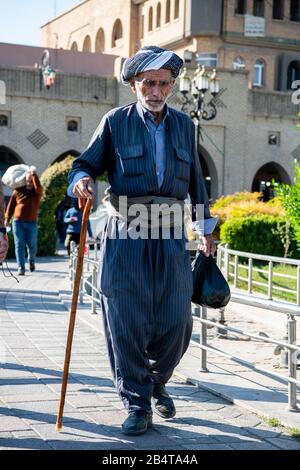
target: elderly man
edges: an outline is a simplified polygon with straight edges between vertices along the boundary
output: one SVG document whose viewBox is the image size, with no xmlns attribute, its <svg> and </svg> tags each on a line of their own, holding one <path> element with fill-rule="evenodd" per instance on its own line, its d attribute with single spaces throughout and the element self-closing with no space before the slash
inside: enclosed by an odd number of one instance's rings
<svg viewBox="0 0 300 470">
<path fill-rule="evenodd" d="M 137 102 L 112 110 L 104 116 L 87 149 L 75 160 L 69 176 L 69 196 L 73 192 L 78 198 L 93 198 L 95 178 L 106 171 L 110 185 L 107 195 L 109 216 L 101 247 L 98 287 L 101 293 L 101 302 L 110 363 L 118 392 L 129 414 L 122 426 L 123 432 L 128 435 L 144 434 L 152 424 L 151 400 L 155 412 L 165 418 L 172 418 L 176 412 L 174 404 L 165 387 L 175 368 L 188 346 L 192 330 L 191 304 L 192 286 L 192 274 L 189 254 L 185 247 L 186 241 L 181 220 L 181 237 L 175 237 L 175 224 L 170 223 L 169 237 L 164 237 L 161 225 L 158 229 L 158 236 L 153 237 L 151 229 L 141 230 L 141 236 L 132 235 L 131 218 L 126 219 L 121 209 L 121 196 L 127 196 L 128 214 L 133 204 L 144 204 L 148 210 L 156 203 L 169 207 L 175 200 L 181 207 L 189 192 L 193 206 L 204 204 L 204 219 L 210 219 L 207 196 L 198 158 L 194 149 L 194 125 L 186 115 L 167 106 L 166 101 L 183 62 L 175 53 L 153 46 L 147 46 L 124 62 L 122 77 L 124 83 L 129 83 L 137 98 Z M 201 249 L 208 255 L 214 253 L 215 248 L 211 234 L 202 233 Z"/>
<path fill-rule="evenodd" d="M 1 180 L 0 179 L 0 262 L 4 261 L 6 257 L 8 248 L 8 244 L 6 232 L 6 229 L 4 225 L 4 201 L 2 185 Z"/>
</svg>

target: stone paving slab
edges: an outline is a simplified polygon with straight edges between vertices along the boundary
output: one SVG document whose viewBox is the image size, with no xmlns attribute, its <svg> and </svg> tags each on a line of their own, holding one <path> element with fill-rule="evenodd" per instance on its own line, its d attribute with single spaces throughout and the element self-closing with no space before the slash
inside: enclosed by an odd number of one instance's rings
<svg viewBox="0 0 300 470">
<path fill-rule="evenodd" d="M 91 321 L 86 304 L 79 309 L 75 332 L 75 351 L 71 361 L 70 379 L 67 393 L 62 433 L 58 433 L 55 428 L 56 416 L 60 394 L 61 378 L 69 316 L 57 293 L 58 283 L 63 283 L 67 267 L 67 259 L 57 259 L 53 261 L 41 259 L 36 273 L 27 274 L 17 287 L 12 279 L 5 279 L 0 288 L 0 316 L 8 326 L 1 340 L 7 350 L 2 351 L 0 367 L 0 449 L 25 449 L 128 450 L 138 449 L 151 450 L 188 450 L 281 449 L 300 449 L 300 442 L 290 438 L 280 430 L 268 426 L 254 414 L 186 381 L 183 377 L 175 375 L 167 386 L 178 410 L 175 418 L 166 421 L 154 414 L 154 427 L 144 435 L 133 437 L 122 435 L 120 425 L 127 416 L 113 386 L 107 356 L 105 342 L 101 329 L 101 319 L 96 315 Z"/>
</svg>

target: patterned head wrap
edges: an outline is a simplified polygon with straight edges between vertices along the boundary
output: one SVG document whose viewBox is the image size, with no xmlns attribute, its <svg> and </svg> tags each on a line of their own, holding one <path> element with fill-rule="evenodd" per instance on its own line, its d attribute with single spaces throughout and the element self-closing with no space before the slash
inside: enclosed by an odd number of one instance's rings
<svg viewBox="0 0 300 470">
<path fill-rule="evenodd" d="M 130 79 L 131 78 L 142 72 L 150 70 L 170 69 L 173 77 L 176 78 L 183 64 L 183 60 L 178 55 L 171 51 L 154 46 L 145 46 L 134 55 L 125 60 L 121 74 L 122 81 L 124 84 L 128 84 Z"/>
</svg>

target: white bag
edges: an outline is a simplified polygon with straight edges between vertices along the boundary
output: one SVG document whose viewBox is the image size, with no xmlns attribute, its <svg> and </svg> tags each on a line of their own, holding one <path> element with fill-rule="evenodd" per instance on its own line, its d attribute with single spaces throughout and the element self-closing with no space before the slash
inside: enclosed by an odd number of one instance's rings
<svg viewBox="0 0 300 470">
<path fill-rule="evenodd" d="M 36 167 L 23 164 L 16 164 L 18 165 L 13 165 L 8 168 L 4 174 L 2 178 L 2 182 L 6 185 L 13 189 L 19 188 L 26 185 L 26 175 L 28 171 L 36 171 Z"/>
</svg>

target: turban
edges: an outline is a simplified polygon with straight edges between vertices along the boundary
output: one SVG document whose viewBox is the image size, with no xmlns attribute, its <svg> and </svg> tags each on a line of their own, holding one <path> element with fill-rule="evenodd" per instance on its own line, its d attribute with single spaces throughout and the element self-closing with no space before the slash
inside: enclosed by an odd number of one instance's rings
<svg viewBox="0 0 300 470">
<path fill-rule="evenodd" d="M 170 69 L 173 77 L 176 78 L 183 64 L 183 60 L 178 55 L 171 51 L 154 46 L 145 46 L 134 55 L 125 60 L 121 73 L 121 77 L 124 84 L 128 84 L 129 80 L 133 77 L 142 72 L 150 70 Z"/>
</svg>

